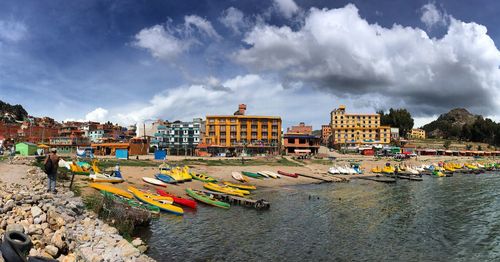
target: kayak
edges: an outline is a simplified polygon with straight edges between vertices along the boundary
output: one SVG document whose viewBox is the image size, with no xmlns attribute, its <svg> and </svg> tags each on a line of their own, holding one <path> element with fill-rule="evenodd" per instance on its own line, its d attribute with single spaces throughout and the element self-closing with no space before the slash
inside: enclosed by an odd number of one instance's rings
<svg viewBox="0 0 500 262">
<path fill-rule="evenodd" d="M 247 190 L 255 190 L 256 188 L 255 186 L 251 185 L 236 184 L 229 182 L 223 182 L 223 184 L 228 186 L 240 189 Z"/>
<path fill-rule="evenodd" d="M 256 173 L 244 171 L 242 171 L 242 174 L 249 177 L 257 179 L 261 179 L 264 178 L 260 175 Z"/>
<path fill-rule="evenodd" d="M 191 197 L 196 200 L 209 205 L 216 206 L 216 207 L 228 209 L 230 206 L 230 204 L 220 201 L 216 200 L 204 193 L 198 192 L 200 191 L 195 191 L 189 188 L 187 190 L 186 188 L 186 193 Z"/>
<path fill-rule="evenodd" d="M 89 177 L 93 182 L 101 182 L 116 183 L 120 183 L 124 181 L 124 179 L 122 178 L 110 176 L 105 174 L 96 173 L 94 174 L 90 174 Z"/>
<path fill-rule="evenodd" d="M 155 215 L 160 213 L 160 209 L 158 207 L 148 204 L 140 202 L 134 199 L 135 198 L 130 199 L 114 195 L 115 194 L 105 191 L 101 190 L 101 194 L 106 197 L 112 198 L 114 200 L 119 201 L 128 205 L 134 208 L 142 209 L 148 211 L 153 214 L 155 214 Z"/>
<path fill-rule="evenodd" d="M 182 177 L 184 181 L 191 181 L 192 179 L 192 177 L 190 173 L 189 174 L 189 169 L 186 165 L 184 168 L 182 168 L 179 172 Z"/>
<path fill-rule="evenodd" d="M 162 196 L 170 197 L 173 199 L 174 203 L 188 207 L 195 209 L 196 209 L 197 203 L 196 205 L 196 201 L 189 199 L 178 197 L 169 193 L 166 192 L 160 189 L 156 189 L 157 193 Z"/>
<path fill-rule="evenodd" d="M 217 184 L 211 183 L 206 183 L 205 185 L 204 183 L 204 188 L 214 191 L 237 196 L 242 196 L 242 197 L 247 194 L 250 194 L 250 192 L 246 190 L 242 190 L 226 186 L 221 186 Z"/>
<path fill-rule="evenodd" d="M 232 172 L 232 177 L 236 180 L 242 182 L 249 182 L 248 179 L 239 172 Z"/>
<path fill-rule="evenodd" d="M 178 215 L 183 215 L 184 212 L 182 208 L 175 206 L 168 202 L 163 200 L 155 200 L 151 198 L 151 194 L 145 193 L 133 187 L 129 186 L 128 189 L 134 196 L 136 198 L 142 202 L 155 206 L 157 206 L 162 211 L 169 212 Z"/>
<path fill-rule="evenodd" d="M 257 174 L 266 178 L 270 178 L 271 177 L 263 172 L 259 171 L 258 173 L 257 171 Z"/>
<path fill-rule="evenodd" d="M 278 174 L 290 177 L 297 178 L 298 176 L 297 174 L 293 173 L 289 173 L 282 171 L 278 171 Z"/>
<path fill-rule="evenodd" d="M 97 183 L 93 183 L 89 184 L 89 187 L 95 188 L 95 189 L 103 191 L 117 195 L 130 199 L 134 198 L 132 197 L 134 196 L 130 193 L 122 189 L 115 187 L 103 184 Z"/>
<path fill-rule="evenodd" d="M 198 180 L 204 182 L 215 182 L 218 181 L 214 178 L 207 175 L 195 173 L 191 173 L 192 178 L 196 180 Z"/>
<path fill-rule="evenodd" d="M 155 178 L 165 183 L 167 183 L 174 184 L 178 182 L 175 179 L 168 175 L 162 174 L 157 174 L 156 173 Z"/>
<path fill-rule="evenodd" d="M 166 187 L 167 185 L 167 184 L 157 179 L 148 177 L 142 177 L 142 180 L 146 182 L 147 183 L 153 184 L 153 185 Z"/>
<path fill-rule="evenodd" d="M 269 176 L 273 178 L 281 178 L 279 174 L 269 171 L 262 171 L 258 173 L 263 173 L 268 175 Z"/>
</svg>

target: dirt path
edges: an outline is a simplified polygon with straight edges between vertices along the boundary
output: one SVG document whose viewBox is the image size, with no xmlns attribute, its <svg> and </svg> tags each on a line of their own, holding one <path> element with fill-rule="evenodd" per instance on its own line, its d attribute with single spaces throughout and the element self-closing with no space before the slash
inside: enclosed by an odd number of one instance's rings
<svg viewBox="0 0 500 262">
<path fill-rule="evenodd" d="M 25 178 L 28 170 L 31 166 L 22 165 L 10 164 L 6 161 L 1 161 L 0 164 L 0 180 L 5 183 L 10 184 L 16 183 L 19 184 L 23 185 L 27 185 L 30 183 Z"/>
</svg>

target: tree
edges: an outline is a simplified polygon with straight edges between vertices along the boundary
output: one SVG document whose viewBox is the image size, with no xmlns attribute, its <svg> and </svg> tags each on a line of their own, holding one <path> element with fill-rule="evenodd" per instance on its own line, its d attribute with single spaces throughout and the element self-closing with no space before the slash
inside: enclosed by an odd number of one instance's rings
<svg viewBox="0 0 500 262">
<path fill-rule="evenodd" d="M 449 149 L 450 145 L 451 145 L 451 141 L 447 140 L 446 140 L 443 145 L 443 146 L 445 149 Z"/>
<path fill-rule="evenodd" d="M 386 114 L 381 110 L 377 112 L 380 116 L 381 125 L 387 125 L 392 127 L 399 128 L 399 135 L 402 137 L 406 137 L 407 133 L 413 128 L 414 122 L 410 112 L 403 108 L 397 109 L 390 108 L 388 114 Z"/>
<path fill-rule="evenodd" d="M 478 151 L 482 151 L 482 146 L 481 145 L 477 145 L 477 149 Z"/>
<path fill-rule="evenodd" d="M 471 144 L 467 144 L 466 146 L 466 150 L 471 150 L 473 146 Z"/>
</svg>

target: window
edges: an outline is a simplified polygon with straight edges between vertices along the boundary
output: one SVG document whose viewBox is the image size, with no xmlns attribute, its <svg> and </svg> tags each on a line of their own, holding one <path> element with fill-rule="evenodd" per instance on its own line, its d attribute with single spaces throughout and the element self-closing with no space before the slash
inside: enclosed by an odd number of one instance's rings
<svg viewBox="0 0 500 262">
<path fill-rule="evenodd" d="M 295 143 L 295 139 L 293 138 L 288 138 L 288 143 L 294 144 Z"/>
</svg>

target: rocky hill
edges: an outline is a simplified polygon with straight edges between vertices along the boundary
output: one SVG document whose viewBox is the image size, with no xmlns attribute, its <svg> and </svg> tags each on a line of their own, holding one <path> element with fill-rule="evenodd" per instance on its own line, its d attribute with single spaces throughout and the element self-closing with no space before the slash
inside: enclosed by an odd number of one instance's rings
<svg viewBox="0 0 500 262">
<path fill-rule="evenodd" d="M 0 100 L 0 120 L 7 122 L 21 121 L 28 116 L 28 114 L 26 110 L 20 105 L 12 105 L 8 103 L 6 103 Z"/>
<path fill-rule="evenodd" d="M 424 126 L 423 127 L 429 137 L 436 137 L 440 138 L 445 137 L 458 137 L 460 134 L 464 125 L 472 125 L 479 116 L 471 114 L 470 112 L 463 108 L 457 108 L 439 116 L 438 119 Z"/>
</svg>

